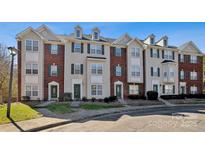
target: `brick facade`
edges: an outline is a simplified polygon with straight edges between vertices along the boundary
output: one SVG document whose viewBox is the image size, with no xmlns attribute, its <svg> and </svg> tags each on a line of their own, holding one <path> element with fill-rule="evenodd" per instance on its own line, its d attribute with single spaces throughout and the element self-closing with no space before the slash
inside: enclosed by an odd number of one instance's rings
<svg viewBox="0 0 205 154">
<path fill-rule="evenodd" d="M 115 56 L 115 47 L 111 47 L 110 50 L 110 82 L 110 89 L 111 95 L 115 95 L 114 92 L 114 83 L 117 81 L 121 81 L 123 84 L 123 97 L 126 99 L 128 97 L 129 93 L 129 85 L 139 85 L 140 95 L 144 95 L 144 84 L 142 83 L 128 83 L 127 80 L 127 48 L 121 48 L 121 56 Z M 116 76 L 115 73 L 115 67 L 118 66 L 118 63 L 120 67 L 121 65 L 122 71 L 122 76 Z"/>
<path fill-rule="evenodd" d="M 111 47 L 110 50 L 110 83 L 111 81 L 110 85 L 110 89 L 111 95 L 114 95 L 114 82 L 119 81 L 123 82 L 123 97 L 126 98 L 128 94 L 127 76 L 127 63 L 126 48 L 121 48 L 121 56 L 115 56 L 115 47 Z M 115 73 L 115 67 L 119 65 L 118 64 L 121 66 L 122 70 L 122 76 L 116 76 Z"/>
<path fill-rule="evenodd" d="M 21 55 L 22 57 L 21 52 L 21 41 L 18 41 L 17 44 L 18 52 L 17 56 L 18 66 L 18 101 L 21 101 L 21 62 L 22 64 L 21 59 Z"/>
<path fill-rule="evenodd" d="M 48 83 L 54 81 L 58 83 L 59 83 L 59 97 L 61 98 L 64 93 L 64 45 L 57 45 L 61 47 L 60 48 L 57 55 L 55 54 L 51 54 L 49 50 L 49 49 L 51 45 L 49 44 L 44 44 L 44 100 L 48 100 Z M 58 66 L 60 71 L 58 75 L 59 76 L 50 76 L 49 71 L 49 65 L 50 65 L 54 64 Z"/>
<path fill-rule="evenodd" d="M 183 55 L 185 56 L 184 58 L 184 62 L 180 62 L 180 59 L 179 62 L 179 73 L 182 69 L 185 73 L 185 79 L 183 80 L 180 79 L 180 74 L 179 77 L 179 82 L 186 82 L 186 91 L 188 95 L 190 92 L 190 87 L 194 85 L 197 86 L 197 91 L 200 95 L 202 93 L 203 87 L 203 61 L 202 56 L 198 56 L 197 60 L 199 61 L 195 64 L 193 64 L 189 62 L 190 56 L 191 55 Z M 196 71 L 197 73 L 197 80 L 190 80 L 190 75 L 189 75 L 191 71 Z"/>
</svg>

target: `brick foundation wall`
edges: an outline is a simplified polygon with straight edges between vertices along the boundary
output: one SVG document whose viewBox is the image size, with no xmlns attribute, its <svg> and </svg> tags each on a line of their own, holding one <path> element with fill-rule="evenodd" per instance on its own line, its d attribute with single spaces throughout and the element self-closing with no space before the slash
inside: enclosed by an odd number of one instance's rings
<svg viewBox="0 0 205 154">
<path fill-rule="evenodd" d="M 59 51 L 57 55 L 55 54 L 51 54 L 49 50 L 49 48 L 50 44 L 44 44 L 44 100 L 47 100 L 48 98 L 48 83 L 54 81 L 59 83 L 59 96 L 61 99 L 64 93 L 64 45 L 58 45 L 61 46 Z M 60 71 L 59 75 L 57 76 L 50 76 L 49 73 L 49 65 L 52 65 L 54 63 L 59 67 Z"/>
</svg>

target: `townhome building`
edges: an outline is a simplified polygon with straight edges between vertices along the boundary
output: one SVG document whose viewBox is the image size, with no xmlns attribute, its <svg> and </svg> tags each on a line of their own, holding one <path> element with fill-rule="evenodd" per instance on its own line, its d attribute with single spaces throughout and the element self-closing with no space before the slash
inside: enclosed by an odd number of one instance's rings
<svg viewBox="0 0 205 154">
<path fill-rule="evenodd" d="M 143 61 L 144 63 L 143 52 L 144 48 L 143 47 L 143 42 L 136 38 L 131 38 L 128 34 L 124 34 L 124 35 L 115 40 L 112 41 L 110 52 L 110 71 L 111 69 L 110 78 L 111 85 L 110 87 L 111 95 L 117 96 L 119 98 L 126 98 L 130 95 L 144 95 L 144 66 Z"/>
<path fill-rule="evenodd" d="M 62 97 L 66 93 L 70 93 L 73 100 L 74 99 L 81 99 L 82 97 L 93 98 L 91 97 L 99 98 L 103 98 L 110 95 L 110 42 L 100 36 L 100 31 L 97 27 L 93 29 L 90 35 L 83 34 L 83 30 L 80 26 L 76 26 L 73 33 L 69 35 L 55 35 L 47 26 L 43 25 L 36 29 L 29 27 L 16 36 L 19 51 L 18 58 L 18 97 L 28 96 L 33 100 L 56 100 Z"/>
<path fill-rule="evenodd" d="M 30 26 L 15 36 L 19 50 L 18 55 L 18 96 L 19 100 L 24 96 L 29 96 L 31 100 L 58 100 L 68 96 L 71 99 L 78 100 L 84 97 L 89 99 L 93 98 L 102 99 L 111 96 L 116 96 L 121 99 L 126 99 L 132 95 L 145 96 L 147 91 L 157 91 L 159 95 L 196 94 L 201 94 L 203 90 L 204 75 L 203 62 L 203 54 L 195 44 L 191 41 L 178 47 L 169 45 L 169 41 L 167 35 L 156 41 L 153 33 L 143 40 L 131 37 L 127 33 L 116 39 L 101 36 L 101 31 L 97 28 L 93 28 L 89 34 L 84 34 L 82 26 L 75 26 L 72 34 L 61 35 L 53 33 L 45 24 L 35 29 Z"/>
<path fill-rule="evenodd" d="M 157 91 L 159 95 L 169 95 L 178 94 L 178 51 L 177 47 L 168 45 L 168 37 L 166 36 L 162 37 L 159 41 L 155 41 L 155 35 L 151 34 L 144 40 L 145 48 L 145 91 Z"/>
<path fill-rule="evenodd" d="M 179 89 L 179 93 L 182 94 L 201 94 L 203 89 L 203 55 L 199 48 L 191 41 L 188 42 L 183 44 L 184 45 L 179 46 Z"/>
</svg>

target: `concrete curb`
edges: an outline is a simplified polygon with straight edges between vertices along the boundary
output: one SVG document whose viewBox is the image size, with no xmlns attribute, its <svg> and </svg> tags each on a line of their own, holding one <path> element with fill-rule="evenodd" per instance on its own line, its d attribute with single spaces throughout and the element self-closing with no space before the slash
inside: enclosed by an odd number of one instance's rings
<svg viewBox="0 0 205 154">
<path fill-rule="evenodd" d="M 205 104 L 181 104 L 183 105 L 179 104 L 181 105 L 168 106 L 164 105 L 145 106 L 140 106 L 137 108 L 121 110 L 122 111 L 117 111 L 109 113 L 104 113 L 91 116 L 80 118 L 72 120 L 69 120 L 61 122 L 50 124 L 43 126 L 35 128 L 30 129 L 25 131 L 26 132 L 35 132 L 44 130 L 55 127 L 63 125 L 68 124 L 75 122 L 79 122 L 88 120 L 97 118 L 105 116 L 108 116 L 121 113 L 125 113 L 139 110 L 152 109 L 156 108 L 159 109 L 166 108 L 170 109 L 168 108 L 184 107 L 198 106 L 202 106 L 205 107 Z"/>
</svg>

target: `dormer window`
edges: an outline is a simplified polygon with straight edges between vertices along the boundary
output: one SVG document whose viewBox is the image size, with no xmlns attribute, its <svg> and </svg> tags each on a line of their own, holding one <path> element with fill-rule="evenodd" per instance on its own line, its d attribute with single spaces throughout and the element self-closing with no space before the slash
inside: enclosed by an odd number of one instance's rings
<svg viewBox="0 0 205 154">
<path fill-rule="evenodd" d="M 92 28 L 92 40 L 99 40 L 100 36 L 100 30 L 98 28 L 94 28 L 93 30 Z"/>
<path fill-rule="evenodd" d="M 75 37 L 78 38 L 82 38 L 82 28 L 80 26 L 76 26 L 75 29 Z"/>
<path fill-rule="evenodd" d="M 80 30 L 76 30 L 76 37 L 79 38 L 80 38 L 81 34 L 80 36 Z"/>
<path fill-rule="evenodd" d="M 167 46 L 167 40 L 165 38 L 164 42 L 164 46 Z"/>
<path fill-rule="evenodd" d="M 150 38 L 150 41 L 151 45 L 154 45 L 154 38 L 152 38 L 154 37 Z"/>
<path fill-rule="evenodd" d="M 98 40 L 98 32 L 94 32 L 94 39 L 97 40 Z"/>
</svg>

